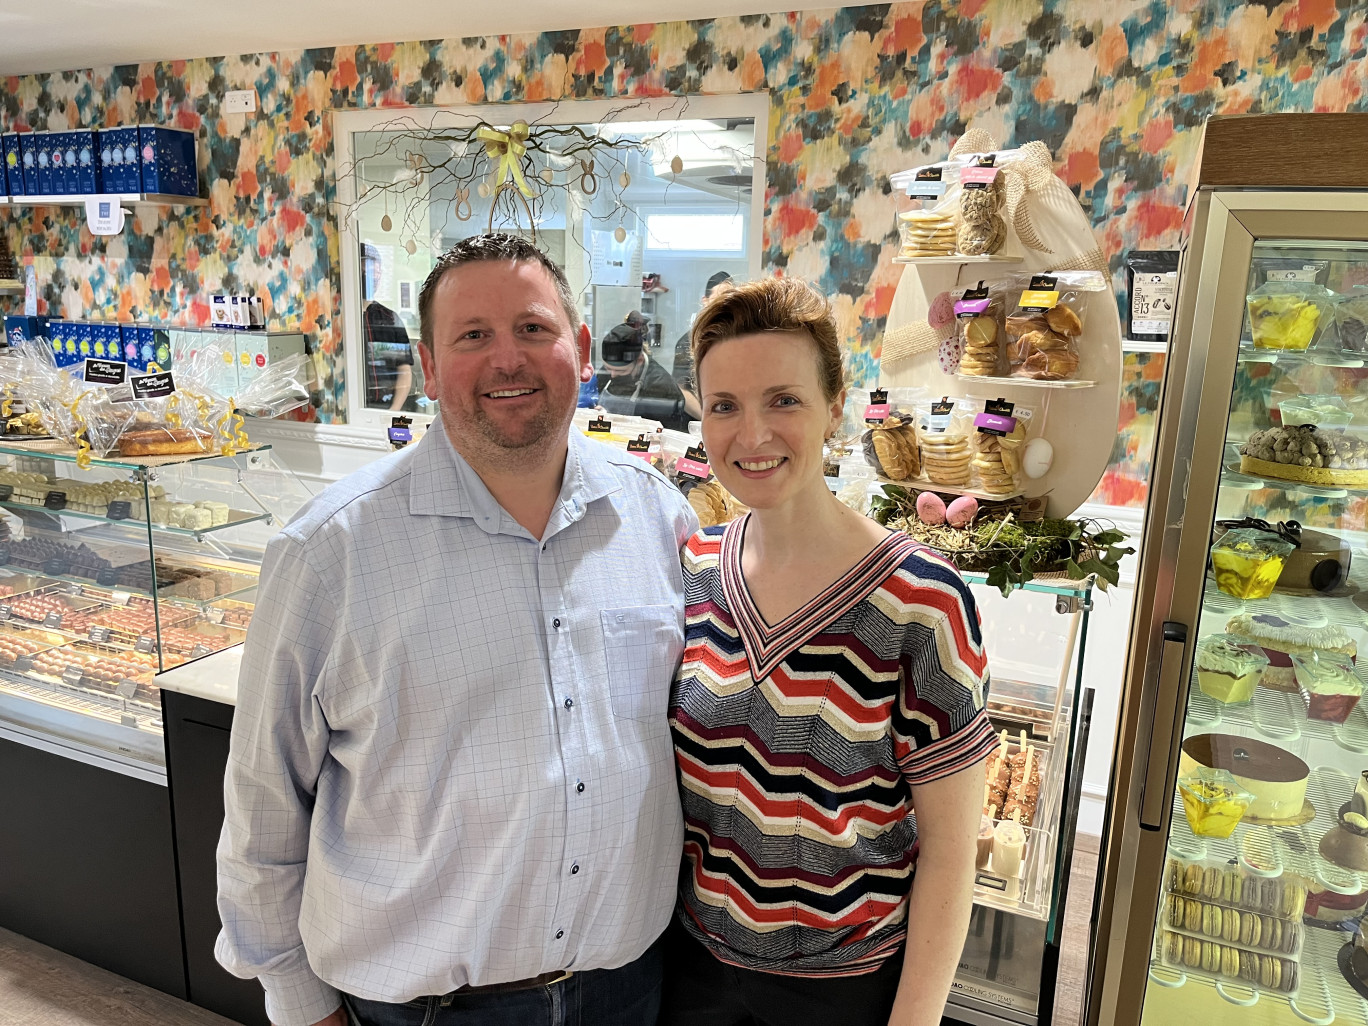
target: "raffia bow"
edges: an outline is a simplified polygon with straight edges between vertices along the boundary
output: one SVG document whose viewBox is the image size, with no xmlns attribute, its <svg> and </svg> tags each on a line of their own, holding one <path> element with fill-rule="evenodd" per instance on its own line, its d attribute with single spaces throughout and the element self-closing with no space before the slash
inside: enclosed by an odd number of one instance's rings
<svg viewBox="0 0 1368 1026">
<path fill-rule="evenodd" d="M 499 161 L 493 177 L 495 189 L 501 186 L 511 177 L 519 192 L 526 198 L 534 195 L 523 175 L 521 161 L 527 150 L 526 143 L 530 133 L 529 127 L 525 121 L 517 120 L 506 132 L 487 126 L 479 128 L 476 132 L 476 137 L 484 141 L 486 154 L 490 159 Z"/>
<path fill-rule="evenodd" d="M 1023 202 L 1028 194 L 1044 187 L 1054 175 L 1052 159 L 1047 147 L 1039 140 L 1030 142 L 1019 148 L 1016 154 L 1000 166 L 1000 173 L 1006 189 L 1006 213 L 1008 222 L 1023 245 L 1032 250 L 1048 253 L 1054 252 L 1040 237 L 1033 223 L 1028 205 Z M 956 143 L 951 152 L 951 157 L 962 157 L 969 154 L 992 152 L 997 148 L 996 140 L 982 129 L 969 129 Z"/>
</svg>

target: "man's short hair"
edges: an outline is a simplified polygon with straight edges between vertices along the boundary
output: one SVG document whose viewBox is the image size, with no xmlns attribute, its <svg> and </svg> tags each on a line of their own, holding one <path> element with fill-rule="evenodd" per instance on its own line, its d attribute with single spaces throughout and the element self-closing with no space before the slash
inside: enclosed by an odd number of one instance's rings
<svg viewBox="0 0 1368 1026">
<path fill-rule="evenodd" d="M 717 286 L 723 283 L 732 281 L 732 275 L 725 271 L 718 271 L 711 275 L 707 281 L 704 292 L 705 297 L 709 295 Z"/>
<path fill-rule="evenodd" d="M 571 328 L 578 329 L 580 317 L 570 285 L 563 269 L 528 240 L 506 233 L 491 233 L 463 239 L 441 256 L 425 280 L 419 295 L 420 342 L 430 348 L 433 342 L 432 305 L 438 285 L 446 273 L 462 265 L 479 262 L 500 261 L 536 263 L 543 267 L 552 278 Z"/>
</svg>

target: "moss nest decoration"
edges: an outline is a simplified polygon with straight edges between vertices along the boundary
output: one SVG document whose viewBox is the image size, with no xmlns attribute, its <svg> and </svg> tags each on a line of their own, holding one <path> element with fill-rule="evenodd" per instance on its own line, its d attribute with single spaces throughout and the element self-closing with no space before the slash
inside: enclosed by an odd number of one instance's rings
<svg viewBox="0 0 1368 1026">
<path fill-rule="evenodd" d="M 916 511 L 917 493 L 895 485 L 884 485 L 883 495 L 872 498 L 870 515 L 881 524 L 904 533 L 943 555 L 961 571 L 986 574 L 987 582 L 1008 596 L 1039 574 L 1060 573 L 1075 581 L 1095 577 L 1101 590 L 1119 582 L 1119 561 L 1136 550 L 1123 544 L 1128 536 L 1110 523 L 1091 519 L 1020 518 L 1011 503 L 985 505 L 973 522 L 962 528 L 922 522 Z"/>
</svg>

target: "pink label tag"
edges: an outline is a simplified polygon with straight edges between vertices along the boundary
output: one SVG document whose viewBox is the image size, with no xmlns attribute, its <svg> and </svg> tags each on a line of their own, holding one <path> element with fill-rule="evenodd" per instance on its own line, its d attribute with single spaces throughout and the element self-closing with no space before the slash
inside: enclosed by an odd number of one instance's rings
<svg viewBox="0 0 1368 1026">
<path fill-rule="evenodd" d="M 676 463 L 676 472 L 690 475 L 705 480 L 710 476 L 710 468 L 709 464 L 690 459 L 686 457 L 680 457 Z"/>
<path fill-rule="evenodd" d="M 864 417 L 865 421 L 875 420 L 882 421 L 887 419 L 890 413 L 890 403 L 882 403 L 878 404 L 870 404 L 865 408 Z"/>
<path fill-rule="evenodd" d="M 649 451 L 641 451 L 629 450 L 629 453 L 642 459 L 649 461 L 652 455 Z"/>
<path fill-rule="evenodd" d="M 962 169 L 960 175 L 960 184 L 989 184 L 994 181 L 1000 169 L 996 167 L 969 167 Z"/>
<path fill-rule="evenodd" d="M 933 329 L 941 330 L 951 326 L 955 320 L 954 301 L 949 291 L 945 291 L 936 296 L 930 305 L 927 316 L 927 322 Z"/>
</svg>

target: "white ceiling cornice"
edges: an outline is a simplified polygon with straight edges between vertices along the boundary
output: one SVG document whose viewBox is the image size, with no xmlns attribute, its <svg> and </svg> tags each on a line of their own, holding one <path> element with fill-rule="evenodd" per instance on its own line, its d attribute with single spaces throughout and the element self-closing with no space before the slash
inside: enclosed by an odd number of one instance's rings
<svg viewBox="0 0 1368 1026">
<path fill-rule="evenodd" d="M 400 0 L 388 3 L 371 0 L 230 0 L 225 4 L 201 0 L 0 0 L 0 76 L 223 55 L 297 50 L 314 47 L 522 33 L 766 13 L 773 10 L 773 0 L 684 0 L 666 5 L 645 5 L 627 0 L 584 0 L 570 5 L 557 0 L 523 0 L 518 4 L 488 4 L 465 0 Z"/>
</svg>

